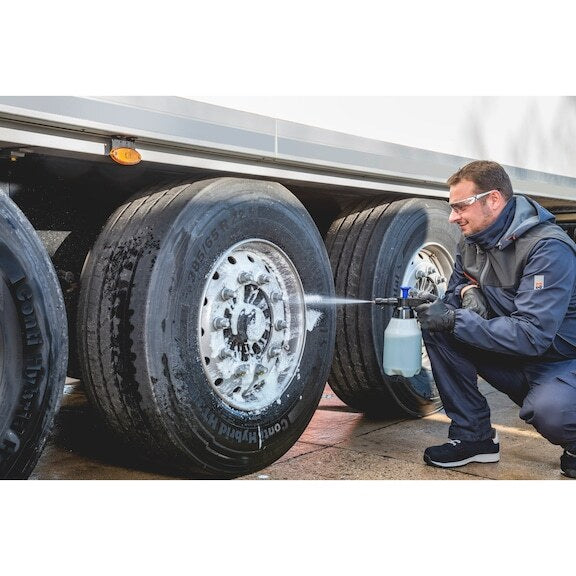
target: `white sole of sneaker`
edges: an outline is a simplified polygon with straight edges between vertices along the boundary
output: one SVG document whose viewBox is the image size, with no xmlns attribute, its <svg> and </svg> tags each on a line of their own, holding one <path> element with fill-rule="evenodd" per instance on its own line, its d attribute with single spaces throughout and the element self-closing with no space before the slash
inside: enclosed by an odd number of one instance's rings
<svg viewBox="0 0 576 576">
<path fill-rule="evenodd" d="M 500 459 L 500 453 L 495 453 L 493 454 L 482 454 L 473 456 L 469 458 L 458 461 L 452 462 L 438 462 L 434 461 L 426 455 L 424 456 L 424 460 L 427 464 L 438 467 L 447 468 L 457 467 L 465 465 L 469 463 L 475 462 L 482 463 L 497 463 Z"/>
</svg>

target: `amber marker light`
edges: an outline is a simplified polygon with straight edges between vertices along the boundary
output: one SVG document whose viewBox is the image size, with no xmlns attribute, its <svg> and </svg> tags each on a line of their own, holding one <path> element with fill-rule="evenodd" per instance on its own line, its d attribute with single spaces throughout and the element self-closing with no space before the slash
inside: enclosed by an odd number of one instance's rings
<svg viewBox="0 0 576 576">
<path fill-rule="evenodd" d="M 142 159 L 140 154 L 137 150 L 125 147 L 117 147 L 110 150 L 109 156 L 116 162 L 122 165 L 134 165 L 139 163 Z"/>
</svg>

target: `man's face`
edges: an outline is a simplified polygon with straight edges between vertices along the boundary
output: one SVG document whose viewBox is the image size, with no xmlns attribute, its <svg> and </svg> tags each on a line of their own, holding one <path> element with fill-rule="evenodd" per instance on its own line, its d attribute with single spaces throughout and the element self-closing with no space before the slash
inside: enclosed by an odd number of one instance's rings
<svg viewBox="0 0 576 576">
<path fill-rule="evenodd" d="M 495 196 L 500 194 L 496 190 L 478 199 L 469 205 L 461 205 L 457 206 L 450 211 L 449 222 L 458 224 L 464 236 L 468 236 L 479 232 L 485 229 L 495 221 L 501 210 L 500 202 L 494 202 Z M 449 202 L 451 205 L 467 199 L 486 191 L 477 189 L 476 185 L 471 181 L 467 180 L 463 180 L 456 184 L 450 187 Z"/>
</svg>

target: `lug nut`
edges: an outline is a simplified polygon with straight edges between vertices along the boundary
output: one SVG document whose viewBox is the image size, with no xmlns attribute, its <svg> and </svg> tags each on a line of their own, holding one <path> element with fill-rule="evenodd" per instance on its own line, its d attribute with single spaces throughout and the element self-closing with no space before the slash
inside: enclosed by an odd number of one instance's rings
<svg viewBox="0 0 576 576">
<path fill-rule="evenodd" d="M 273 347 L 269 349 L 268 354 L 269 357 L 272 358 L 279 356 L 281 352 L 281 347 Z"/>
<path fill-rule="evenodd" d="M 426 275 L 422 270 L 418 270 L 415 275 L 416 279 L 420 279 L 426 277 Z"/>
<path fill-rule="evenodd" d="M 213 324 L 214 329 L 218 330 L 225 329 L 230 327 L 230 321 L 228 318 L 218 317 L 214 319 Z"/>
<path fill-rule="evenodd" d="M 283 300 L 283 296 L 282 293 L 278 292 L 271 292 L 270 297 L 271 300 L 274 304 Z"/>
<path fill-rule="evenodd" d="M 238 283 L 243 284 L 250 283 L 248 282 L 253 282 L 254 280 L 253 274 L 249 272 L 243 272 L 239 274 L 238 279 Z"/>
<path fill-rule="evenodd" d="M 248 372 L 249 366 L 250 365 L 245 364 L 241 364 L 243 365 L 238 366 L 234 374 L 235 377 L 240 377 L 244 376 Z"/>
<path fill-rule="evenodd" d="M 231 289 L 227 288 L 223 288 L 221 292 L 221 296 L 222 300 L 228 300 L 234 297 L 235 295 L 235 291 Z"/>
<path fill-rule="evenodd" d="M 269 274 L 264 274 L 264 273 L 259 275 L 257 281 L 259 285 L 261 285 L 269 283 L 271 279 Z"/>
<path fill-rule="evenodd" d="M 276 330 L 280 331 L 286 329 L 287 327 L 287 323 L 285 320 L 281 319 L 280 319 L 276 321 L 274 325 Z"/>
<path fill-rule="evenodd" d="M 223 360 L 227 358 L 229 358 L 233 356 L 233 352 L 229 349 L 225 348 L 222 348 L 219 353 L 219 358 Z"/>
<path fill-rule="evenodd" d="M 268 370 L 265 366 L 261 364 L 257 364 L 255 368 L 255 373 L 258 377 L 259 376 L 266 374 Z"/>
</svg>

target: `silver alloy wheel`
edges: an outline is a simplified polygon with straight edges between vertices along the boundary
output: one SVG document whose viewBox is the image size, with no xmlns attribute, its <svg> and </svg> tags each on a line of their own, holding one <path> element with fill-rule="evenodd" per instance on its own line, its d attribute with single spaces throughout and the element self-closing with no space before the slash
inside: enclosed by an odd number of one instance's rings
<svg viewBox="0 0 576 576">
<path fill-rule="evenodd" d="M 410 259 L 402 280 L 402 286 L 409 286 L 416 290 L 420 290 L 427 291 L 442 297 L 447 289 L 447 278 L 451 273 L 453 265 L 453 260 L 451 256 L 443 246 L 439 244 L 430 243 L 423 246 L 416 251 Z"/>
<path fill-rule="evenodd" d="M 275 402 L 280 402 L 280 397 L 297 373 L 306 337 L 306 315 L 304 293 L 300 278 L 292 262 L 282 250 L 270 242 L 259 239 L 249 239 L 233 246 L 211 267 L 203 297 L 199 331 L 201 356 L 205 372 L 212 387 L 225 403 L 234 408 L 251 412 L 261 410 Z"/>
</svg>

